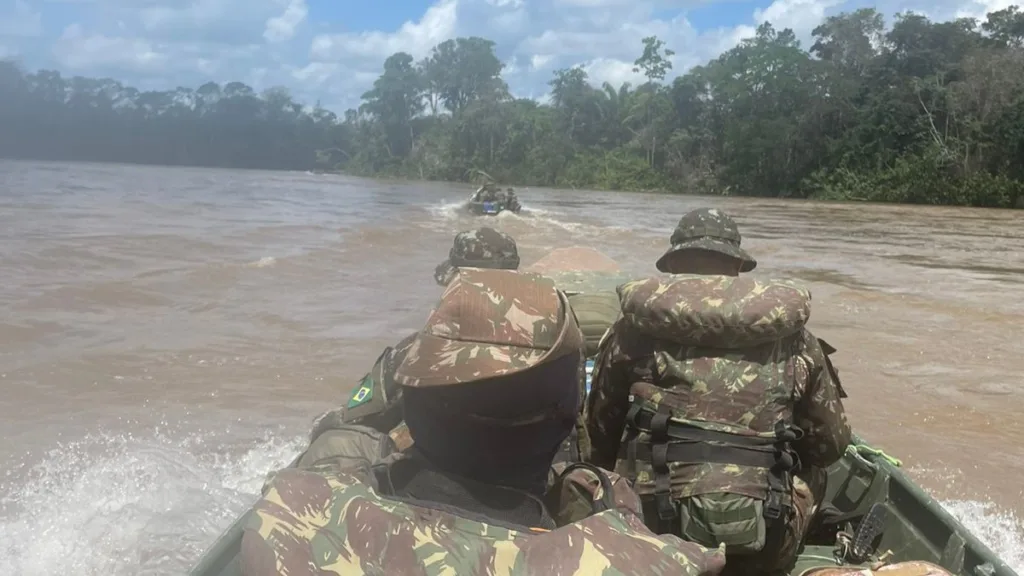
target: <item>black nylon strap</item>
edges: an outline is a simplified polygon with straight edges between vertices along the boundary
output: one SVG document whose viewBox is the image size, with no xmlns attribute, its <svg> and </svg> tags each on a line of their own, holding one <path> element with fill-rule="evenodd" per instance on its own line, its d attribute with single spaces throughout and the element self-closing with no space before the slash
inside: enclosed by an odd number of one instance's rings
<svg viewBox="0 0 1024 576">
<path fill-rule="evenodd" d="M 669 533 L 678 514 L 671 498 L 671 480 L 668 455 L 669 443 L 668 427 L 671 413 L 667 406 L 661 405 L 651 420 L 651 461 L 654 474 L 655 486 L 654 496 L 658 515 L 658 533 Z M 636 449 L 641 448 L 637 444 Z"/>
<path fill-rule="evenodd" d="M 736 446 L 714 445 L 698 442 L 689 442 L 641 443 L 634 440 L 620 449 L 619 457 L 626 459 L 632 457 L 639 461 L 653 462 L 660 448 L 668 462 L 695 463 L 715 463 L 766 468 L 772 469 L 777 465 L 778 459 L 774 448 L 769 447 L 758 449 Z"/>
<path fill-rule="evenodd" d="M 778 442 L 777 438 L 750 436 L 743 436 L 693 427 L 676 422 L 667 422 L 666 433 L 669 438 L 679 440 L 701 442 L 711 442 L 739 446 L 770 446 Z M 654 420 L 659 417 L 661 412 L 656 414 L 647 409 L 641 407 L 637 404 L 633 404 L 627 414 L 627 423 L 633 427 L 642 430 L 649 430 L 654 434 Z"/>
</svg>

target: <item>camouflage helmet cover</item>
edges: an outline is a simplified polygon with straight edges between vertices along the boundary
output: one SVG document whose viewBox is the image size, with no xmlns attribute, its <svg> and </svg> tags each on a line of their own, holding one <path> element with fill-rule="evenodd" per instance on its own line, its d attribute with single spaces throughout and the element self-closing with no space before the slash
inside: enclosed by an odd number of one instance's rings
<svg viewBox="0 0 1024 576">
<path fill-rule="evenodd" d="M 459 268 L 396 371 L 395 378 L 399 384 L 409 387 L 432 387 L 457 385 L 516 373 L 584 349 L 583 337 L 565 295 L 556 288 L 553 280 L 540 275 L 504 270 L 473 268 Z"/>
<path fill-rule="evenodd" d="M 459 232 L 455 237 L 447 259 L 435 268 L 434 278 L 438 284 L 444 286 L 452 279 L 455 269 L 459 267 L 470 267 L 515 270 L 519 267 L 520 261 L 515 240 L 509 235 L 488 227 Z"/>
<path fill-rule="evenodd" d="M 657 269 L 662 272 L 670 272 L 667 268 L 668 260 L 671 255 L 679 252 L 700 250 L 718 253 L 731 257 L 741 262 L 740 272 L 748 272 L 754 269 L 758 263 L 741 246 L 741 236 L 734 220 L 723 211 L 713 208 L 700 208 L 687 213 L 681 218 L 673 232 L 670 241 L 671 246 L 658 260 L 656 264 Z"/>
</svg>

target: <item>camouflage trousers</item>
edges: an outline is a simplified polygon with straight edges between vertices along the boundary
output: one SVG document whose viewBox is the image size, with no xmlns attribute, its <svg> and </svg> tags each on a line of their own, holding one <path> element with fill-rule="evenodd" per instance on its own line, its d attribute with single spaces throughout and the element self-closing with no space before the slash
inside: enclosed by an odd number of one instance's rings
<svg viewBox="0 0 1024 576">
<path fill-rule="evenodd" d="M 788 573 L 794 563 L 825 493 L 827 474 L 824 469 L 812 467 L 794 477 L 792 494 L 793 506 L 790 510 L 790 519 L 784 526 L 785 532 L 780 539 L 781 545 L 777 548 L 766 548 L 756 555 L 727 557 L 726 565 L 721 576 L 758 576 L 769 575 L 774 576 Z"/>
</svg>

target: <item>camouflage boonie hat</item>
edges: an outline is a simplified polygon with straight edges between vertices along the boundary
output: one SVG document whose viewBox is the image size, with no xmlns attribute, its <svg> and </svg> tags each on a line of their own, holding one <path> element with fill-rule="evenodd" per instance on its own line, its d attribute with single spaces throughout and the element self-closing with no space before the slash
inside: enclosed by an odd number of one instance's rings
<svg viewBox="0 0 1024 576">
<path fill-rule="evenodd" d="M 464 268 L 458 270 L 396 371 L 394 380 L 404 386 L 418 388 L 457 385 L 516 373 L 584 349 L 583 337 L 565 295 L 557 290 L 551 279 L 538 275 L 506 270 Z"/>
<path fill-rule="evenodd" d="M 482 227 L 476 229 L 459 232 L 455 237 L 448 258 L 436 267 L 434 275 L 436 282 L 441 286 L 447 285 L 452 278 L 456 267 L 469 267 L 514 270 L 519 267 L 520 261 L 515 240 L 510 236 L 489 227 Z"/>
<path fill-rule="evenodd" d="M 722 211 L 712 208 L 700 208 L 685 214 L 679 221 L 670 239 L 671 247 L 658 259 L 656 266 L 659 271 L 668 272 L 666 266 L 669 256 L 675 253 L 690 250 L 701 250 L 714 252 L 726 255 L 742 261 L 740 272 L 748 272 L 754 269 L 758 263 L 741 246 L 741 236 L 734 220 Z"/>
</svg>

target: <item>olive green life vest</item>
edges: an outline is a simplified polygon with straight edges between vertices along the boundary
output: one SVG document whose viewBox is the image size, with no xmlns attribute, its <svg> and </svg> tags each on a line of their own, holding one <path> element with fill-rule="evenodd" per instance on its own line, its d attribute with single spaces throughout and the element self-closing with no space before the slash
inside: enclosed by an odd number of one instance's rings
<svg viewBox="0 0 1024 576">
<path fill-rule="evenodd" d="M 617 294 L 613 292 L 574 293 L 568 297 L 571 306 L 584 337 L 587 357 L 594 357 L 597 353 L 599 344 L 606 331 L 621 317 L 621 306 Z"/>
</svg>

